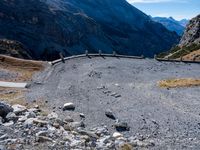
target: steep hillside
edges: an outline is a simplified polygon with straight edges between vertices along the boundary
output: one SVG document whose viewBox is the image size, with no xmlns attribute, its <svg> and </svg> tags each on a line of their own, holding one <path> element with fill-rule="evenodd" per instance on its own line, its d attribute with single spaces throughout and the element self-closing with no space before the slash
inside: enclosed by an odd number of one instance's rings
<svg viewBox="0 0 200 150">
<path fill-rule="evenodd" d="M 47 0 L 32 0 L 28 1 L 24 0 L 18 0 L 6 1 L 0 1 L 0 38 L 10 39 L 19 41 L 30 49 L 33 57 L 39 59 L 56 59 L 61 50 L 66 56 L 84 53 L 86 49 L 92 52 L 97 52 L 100 48 L 103 52 L 110 53 L 114 50 L 121 54 L 136 55 L 143 55 L 151 57 L 156 53 L 159 53 L 168 49 L 179 40 L 176 34 L 169 31 L 160 24 L 154 22 L 146 15 L 128 3 L 124 0 L 117 0 L 113 1 L 109 0 Z"/>
<path fill-rule="evenodd" d="M 187 20 L 181 20 L 180 22 L 171 17 L 167 18 L 163 17 L 155 17 L 151 19 L 153 19 L 153 20 L 162 24 L 169 30 L 171 31 L 175 31 L 178 35 L 182 36 L 184 32 L 186 25 Z"/>
<path fill-rule="evenodd" d="M 160 55 L 162 56 L 171 58 L 175 59 L 183 57 L 183 59 L 190 60 L 196 60 L 197 57 L 199 57 L 200 43 L 200 15 L 198 15 L 198 16 L 190 20 L 189 24 L 188 24 L 183 36 L 182 37 L 180 43 L 176 46 L 172 48 L 169 52 Z"/>
</svg>

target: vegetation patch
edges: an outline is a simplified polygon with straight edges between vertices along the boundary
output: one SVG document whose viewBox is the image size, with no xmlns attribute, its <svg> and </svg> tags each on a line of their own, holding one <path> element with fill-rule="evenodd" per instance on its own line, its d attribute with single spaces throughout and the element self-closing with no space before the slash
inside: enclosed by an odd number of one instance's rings
<svg viewBox="0 0 200 150">
<path fill-rule="evenodd" d="M 171 59 L 177 59 L 186 55 L 190 53 L 200 49 L 200 44 L 196 44 L 194 43 L 188 46 L 178 47 L 180 46 L 175 46 L 170 49 L 170 51 L 162 53 L 157 56 L 159 58 L 163 58 L 169 56 L 168 58 Z"/>
<path fill-rule="evenodd" d="M 3 69 L 7 70 L 12 74 L 13 72 L 18 74 L 19 75 L 15 78 L 11 78 L 5 81 L 17 81 L 21 82 L 24 81 L 28 81 L 32 79 L 33 74 L 34 74 L 39 71 L 42 71 L 44 68 L 45 67 L 44 62 L 36 61 L 27 60 L 19 59 L 7 56 L 1 55 L 0 56 L 0 68 Z"/>
<path fill-rule="evenodd" d="M 183 78 L 181 79 L 171 79 L 163 80 L 158 82 L 158 86 L 164 88 L 174 88 L 185 87 L 200 86 L 200 79 L 187 78 Z"/>
</svg>

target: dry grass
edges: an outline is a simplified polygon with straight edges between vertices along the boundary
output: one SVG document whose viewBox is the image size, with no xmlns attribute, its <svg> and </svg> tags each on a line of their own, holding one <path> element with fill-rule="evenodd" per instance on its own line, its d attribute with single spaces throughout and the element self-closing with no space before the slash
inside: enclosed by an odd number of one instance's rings
<svg viewBox="0 0 200 150">
<path fill-rule="evenodd" d="M 200 79 L 185 78 L 185 79 L 183 78 L 181 79 L 173 79 L 163 80 L 158 82 L 159 87 L 166 88 L 172 88 L 185 87 L 200 86 Z"/>
<path fill-rule="evenodd" d="M 3 100 L 7 102 L 12 105 L 15 104 L 19 104 L 27 106 L 27 103 L 24 97 L 24 92 L 26 91 L 25 89 L 21 89 L 7 88 L 0 88 L 0 96 L 1 100 Z"/>
<path fill-rule="evenodd" d="M 196 61 L 200 61 L 200 57 L 197 57 L 195 56 L 200 56 L 200 50 L 198 50 L 193 52 L 192 52 L 187 55 L 186 54 L 183 58 L 183 60 L 188 61 L 193 61 L 194 59 L 196 57 L 195 62 Z"/>
<path fill-rule="evenodd" d="M 34 74 L 39 71 L 42 71 L 44 68 L 44 62 L 39 61 L 25 60 L 11 57 L 2 55 L 0 55 L 0 68 L 8 71 L 12 74 L 13 73 L 18 73 L 18 74 L 17 78 L 10 79 L 6 81 L 17 81 L 21 82 L 24 81 L 28 81 L 32 79 L 33 74 Z"/>
<path fill-rule="evenodd" d="M 45 99 L 41 98 L 38 99 L 32 102 L 27 102 L 27 101 L 24 95 L 27 91 L 27 89 L 22 89 L 8 88 L 4 88 L 0 87 L 0 100 L 2 100 L 11 105 L 18 104 L 25 106 L 28 108 L 33 108 L 33 106 L 38 105 L 41 110 L 41 115 L 45 116 L 49 114 L 50 113 L 50 109 L 49 111 L 48 106 L 46 102 L 45 103 Z"/>
</svg>

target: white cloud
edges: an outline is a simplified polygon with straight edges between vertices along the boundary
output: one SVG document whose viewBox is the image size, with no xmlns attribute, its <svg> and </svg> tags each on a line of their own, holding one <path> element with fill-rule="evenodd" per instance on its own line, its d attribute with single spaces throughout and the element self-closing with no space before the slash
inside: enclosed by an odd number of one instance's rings
<svg viewBox="0 0 200 150">
<path fill-rule="evenodd" d="M 186 0 L 126 0 L 130 3 L 161 3 L 170 2 L 181 3 L 185 3 L 188 1 Z"/>
</svg>

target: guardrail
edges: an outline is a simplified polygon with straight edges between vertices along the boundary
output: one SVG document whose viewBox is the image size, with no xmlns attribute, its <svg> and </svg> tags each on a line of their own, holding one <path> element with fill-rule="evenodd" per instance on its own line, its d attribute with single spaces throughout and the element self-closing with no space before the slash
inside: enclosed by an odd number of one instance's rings
<svg viewBox="0 0 200 150">
<path fill-rule="evenodd" d="M 155 60 L 159 61 L 170 62 L 177 62 L 190 63 L 195 63 L 200 64 L 200 61 L 188 61 L 180 59 L 181 60 L 173 59 L 169 59 L 157 58 L 156 56 Z"/>
<path fill-rule="evenodd" d="M 114 52 L 112 53 L 114 54 L 102 54 L 100 50 L 99 54 L 89 54 L 86 50 L 86 53 L 81 55 L 72 56 L 63 58 L 50 62 L 52 66 L 53 65 L 58 64 L 58 63 L 63 62 L 63 63 L 67 60 L 78 58 L 85 57 L 109 57 L 124 58 L 139 59 L 144 59 L 144 56 L 133 56 L 123 55 L 119 55 Z"/>
</svg>

